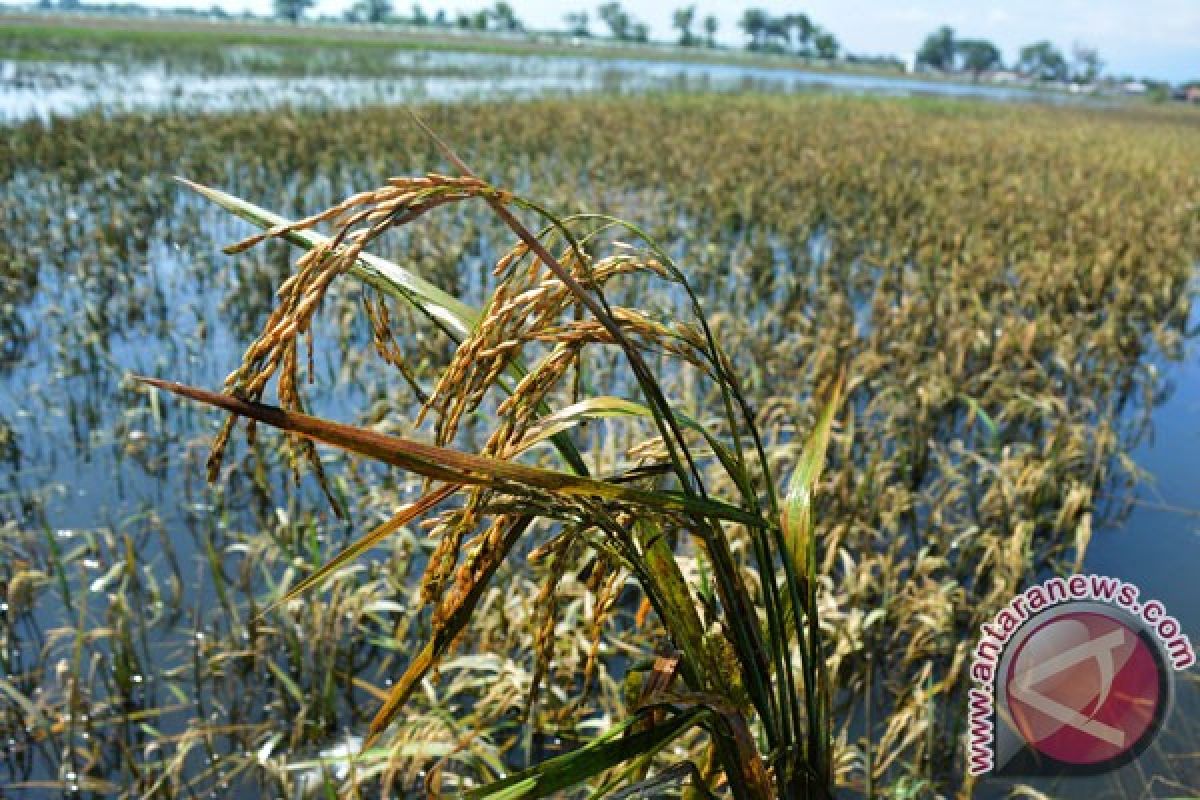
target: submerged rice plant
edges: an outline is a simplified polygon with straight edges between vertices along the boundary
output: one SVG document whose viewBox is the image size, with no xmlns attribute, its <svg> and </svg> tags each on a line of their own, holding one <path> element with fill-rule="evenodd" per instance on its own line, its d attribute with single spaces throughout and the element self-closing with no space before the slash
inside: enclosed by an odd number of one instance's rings
<svg viewBox="0 0 1200 800">
<path fill-rule="evenodd" d="M 476 790 L 568 753 L 596 765 L 636 734 L 682 728 L 655 756 L 589 779 L 592 789 L 670 794 L 682 784 L 728 794 L 729 708 L 741 714 L 771 791 L 819 766 L 838 793 L 885 796 L 978 791 L 962 777 L 961 725 L 966 653 L 978 624 L 1031 577 L 1082 563 L 1124 513 L 1136 446 L 1194 327 L 1193 282 L 1200 235 L 1197 117 L 1184 111 L 1040 109 L 832 98 L 653 97 L 431 107 L 427 116 L 479 172 L 475 183 L 392 111 L 85 117 L 22 124 L 0 139 L 2 333 L 0 600 L 0 784 L 17 797 L 77 785 L 82 793 L 170 797 L 208 794 Z M 262 402 L 270 368 L 288 425 L 307 415 L 356 423 L 389 438 L 343 439 L 405 469 L 261 431 L 250 443 L 229 439 L 212 489 L 202 483 L 215 418 L 132 381 L 130 371 L 215 389 L 248 341 L 254 348 L 229 387 L 242 403 Z M 836 409 L 811 512 L 814 565 L 797 564 L 781 519 L 791 479 L 830 408 Z M 231 197 L 247 197 L 299 220 L 363 187 L 378 186 L 340 211 L 226 259 L 212 242 L 242 239 L 252 227 L 169 180 L 181 173 L 232 192 L 208 195 L 272 228 L 287 222 Z M 1186 713 L 1149 763 L 1169 787 L 1195 784 Z M 374 717 L 406 691 L 428 642 L 431 665 L 377 743 L 361 747 Z M 519 197 L 552 209 L 601 208 L 646 233 L 584 215 L 549 220 Z M 1120 773 L 1087 784 L 1097 796 L 1126 797 L 1144 778 Z M 822 646 L 826 678 L 809 683 L 799 635 Z M 406 193 L 426 214 L 396 227 L 387 207 Z M 488 205 L 504 206 L 552 258 L 542 258 Z M 643 582 L 629 559 L 671 561 Z M 370 549 L 320 569 L 366 534 Z M 495 540 L 512 548 L 499 564 L 480 546 Z M 386 182 L 433 167 L 446 174 Z M 309 248 L 297 270 L 287 248 Z M 674 610 L 690 639 L 664 622 Z M 518 534 L 513 518 L 540 515 Z M 740 596 L 755 610 L 733 619 Z M 715 528 L 729 546 L 709 550 Z"/>
<path fill-rule="evenodd" d="M 296 223 L 285 223 L 228 196 L 196 186 L 203 194 L 269 230 L 232 248 L 237 253 L 269 236 L 292 239 L 309 249 L 279 291 L 279 303 L 221 395 L 149 378 L 149 383 L 250 419 L 282 429 L 326 485 L 315 441 L 417 473 L 429 481 L 427 492 L 290 590 L 280 603 L 289 603 L 352 559 L 415 520 L 429 516 L 429 536 L 437 543 L 422 576 L 420 599 L 432 610 L 430 640 L 411 660 L 368 729 L 367 748 L 384 733 L 428 674 L 453 652 L 498 568 L 518 551 L 551 564 L 539 594 L 534 667 L 525 713 L 530 713 L 553 653 L 558 585 L 582 550 L 595 596 L 592 623 L 595 639 L 630 576 L 667 633 L 669 647 L 653 662 L 624 720 L 576 750 L 468 792 L 475 797 L 544 797 L 594 778 L 629 795 L 684 779 L 705 795 L 723 784 L 738 798 L 827 797 L 830 786 L 829 696 L 817 612 L 812 500 L 841 387 L 838 381 L 783 500 L 777 496 L 765 447 L 744 393 L 682 271 L 657 243 L 632 224 L 594 212 L 559 217 L 526 198 L 488 184 L 448 152 L 461 174 L 397 178 Z M 378 293 L 371 316 L 377 351 L 414 383 L 389 321 L 389 302 L 408 302 L 457 345 L 452 357 L 425 396 L 413 429 L 432 416 L 432 444 L 307 416 L 301 394 L 301 341 L 333 279 L 348 272 Z M 398 265 L 365 255 L 371 241 L 436 209 L 468 201 L 486 202 L 517 238 L 492 271 L 498 285 L 478 312 Z M 625 421 L 648 436 L 629 445 L 618 469 L 601 478 L 572 439 L 571 429 L 592 419 Z M 608 285 L 639 280 L 676 284 L 681 315 L 658 320 L 644 309 L 612 304 Z M 696 421 L 668 397 L 659 375 L 663 358 L 676 366 L 676 380 L 710 385 L 722 398 L 723 415 Z M 464 419 L 484 409 L 495 421 L 479 456 L 449 449 Z M 598 384 L 591 365 L 607 350 L 619 353 L 628 375 L 605 371 L 605 382 L 637 388 L 637 399 L 580 391 Z M 654 757 L 693 729 L 703 729 L 709 741 L 699 757 L 651 771 Z M 518 461 L 520 454 L 545 442 L 553 446 L 562 462 L 550 470 Z M 704 585 L 689 584 L 677 556 L 680 539 L 702 562 Z M 210 479 L 218 475 L 233 422 L 231 416 L 209 458 Z M 733 553 L 736 545 L 751 553 L 757 591 L 752 591 Z M 277 378 L 278 409 L 259 402 L 270 379 Z M 597 252 L 613 233 L 635 239 L 641 247 L 615 241 L 608 255 Z M 535 214 L 544 228 L 535 235 L 516 212 Z M 733 497 L 718 497 L 708 489 L 715 481 L 737 489 Z M 309 231 L 327 220 L 336 232 L 327 239 Z M 575 402 L 556 409 L 548 401 L 569 394 Z M 581 681 L 586 688 L 594 667 L 590 658 Z"/>
</svg>

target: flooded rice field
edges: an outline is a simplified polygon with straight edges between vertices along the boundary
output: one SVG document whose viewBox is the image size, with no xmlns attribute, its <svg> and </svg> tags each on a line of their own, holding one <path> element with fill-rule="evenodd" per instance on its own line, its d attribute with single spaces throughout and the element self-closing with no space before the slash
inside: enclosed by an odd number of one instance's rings
<svg viewBox="0 0 1200 800">
<path fill-rule="evenodd" d="M 1058 92 L 1039 92 L 1027 88 L 930 80 L 911 77 L 835 73 L 783 67 L 620 58 L 514 55 L 462 52 L 384 52 L 368 65 L 314 63 L 303 69 L 284 69 L 287 61 L 262 48 L 230 49 L 225 60 L 213 64 L 166 60 L 91 63 L 87 62 L 4 60 L 0 37 L 0 121 L 101 109 L 113 112 L 168 109 L 181 112 L 202 112 L 286 106 L 325 108 L 350 108 L 368 106 L 591 93 L 638 93 L 672 91 L 735 91 L 792 92 L 811 91 L 898 96 L 937 96 L 975 98 L 1002 102 L 1043 102 L 1055 104 L 1095 104 L 1104 101 Z"/>
<path fill-rule="evenodd" d="M 0 791 L 16 797 L 304 796 L 356 786 L 363 796 L 460 792 L 572 747 L 624 717 L 629 667 L 662 651 L 665 636 L 626 573 L 598 570 L 585 551 L 558 569 L 552 638 L 543 633 L 545 563 L 505 564 L 452 653 L 420 684 L 388 737 L 348 764 L 377 708 L 435 625 L 416 587 L 440 543 L 417 521 L 336 572 L 321 589 L 278 607 L 273 600 L 423 490 L 415 475 L 319 449 L 327 485 L 272 431 L 232 438 L 216 482 L 205 482 L 205 463 L 222 417 L 157 393 L 130 377 L 147 374 L 218 390 L 262 329 L 299 252 L 276 240 L 233 257 L 221 249 L 255 231 L 170 178 L 182 174 L 297 219 L 396 176 L 448 170 L 444 157 L 401 110 L 366 105 L 339 111 L 348 83 L 325 87 L 332 102 L 296 109 L 286 92 L 275 111 L 229 110 L 226 85 L 207 103 L 193 78 L 134 72 L 147 101 L 94 100 L 131 77 L 7 65 L 0 102 L 13 119 L 0 142 L 0 682 Z M 817 414 L 817 389 L 844 372 L 847 396 L 816 505 L 822 621 L 834 694 L 834 777 L 840 793 L 908 797 L 963 792 L 1006 797 L 1013 784 L 963 778 L 966 658 L 980 624 L 1033 579 L 1073 568 L 1122 576 L 1163 602 L 1197 640 L 1200 593 L 1187 575 L 1200 560 L 1195 482 L 1200 426 L 1195 297 L 1200 238 L 1200 115 L 1146 107 L 1107 110 L 854 97 L 697 94 L 427 104 L 426 120 L 486 178 L 562 212 L 603 211 L 634 221 L 662 242 L 696 288 L 706 317 L 742 378 L 771 462 L 786 477 Z M 415 438 L 435 436 L 417 414 L 455 348 L 450 336 L 347 276 L 338 277 L 314 318 L 305 397 L 310 412 Z M 476 307 L 497 287 L 493 267 L 514 237 L 483 205 L 459 204 L 380 239 L 370 248 Z M 1070 786 L 1100 798 L 1139 795 L 1152 774 L 1156 793 L 1181 794 L 1200 783 L 1196 722 L 1200 699 L 1192 673 L 1181 675 L 1166 732 L 1136 765 Z M 599 420 L 570 434 L 598 474 L 628 462 L 646 431 Z M 686 303 L 670 286 L 633 282 L 609 298 L 669 327 Z M 672 397 L 702 422 L 719 414 L 720 398 L 663 359 L 661 380 Z M 635 397 L 636 389 L 601 358 L 549 399 L 566 406 L 575 392 Z M 66 117 L 22 112 L 13 83 L 37 84 L 60 74 Z M 471 453 L 484 448 L 496 402 L 463 417 L 452 444 Z M 679 88 L 675 64 L 655 72 L 608 63 L 637 89 Z M 460 96 L 426 88 L 430 102 L 489 93 L 511 79 L 481 57 L 476 87 Z M 686 87 L 733 88 L 747 77 L 709 67 Z M 399 372 L 377 332 L 382 307 L 405 360 Z M 565 61 L 559 88 L 576 88 L 591 66 Z M 759 585 L 745 543 L 732 551 L 751 586 Z M 704 561 L 686 540 L 677 545 L 703 583 Z M 531 78 L 516 66 L 510 87 L 524 94 Z M 1031 779 L 1029 791 L 1063 791 Z"/>
</svg>

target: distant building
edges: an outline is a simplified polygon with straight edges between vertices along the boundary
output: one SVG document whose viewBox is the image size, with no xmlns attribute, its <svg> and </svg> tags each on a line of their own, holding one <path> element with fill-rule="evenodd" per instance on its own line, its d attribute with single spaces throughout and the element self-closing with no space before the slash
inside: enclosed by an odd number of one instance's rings
<svg viewBox="0 0 1200 800">
<path fill-rule="evenodd" d="M 1185 89 L 1183 99 L 1188 102 L 1193 103 L 1200 103 L 1200 85 L 1194 85 Z"/>
</svg>

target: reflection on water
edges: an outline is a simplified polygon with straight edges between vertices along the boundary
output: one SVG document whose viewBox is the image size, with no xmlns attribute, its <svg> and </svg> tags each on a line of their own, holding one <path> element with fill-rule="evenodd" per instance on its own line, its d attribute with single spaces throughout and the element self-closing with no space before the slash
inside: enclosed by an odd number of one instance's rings
<svg viewBox="0 0 1200 800">
<path fill-rule="evenodd" d="M 401 52 L 392 57 L 395 75 L 384 77 L 285 77 L 249 74 L 191 74 L 164 66 L 103 64 L 97 65 L 0 61 L 0 120 L 17 120 L 39 115 L 76 113 L 92 107 L 115 111 L 167 108 L 195 112 L 286 106 L 338 108 L 426 101 L 452 101 L 503 96 L 526 97 L 550 93 L 680 91 L 757 91 L 789 92 L 812 90 L 904 96 L 922 95 L 979 98 L 997 101 L 1086 102 L 1078 96 L 1010 87 L 861 74 L 847 74 L 732 64 L 573 57 L 512 56 L 447 52 L 425 53 Z"/>
<path fill-rule="evenodd" d="M 1153 589 L 1149 592 L 1171 609 L 1178 609 L 1193 643 L 1200 634 L 1200 611 L 1194 586 L 1173 568 L 1168 568 L 1169 577 L 1163 578 L 1163 566 L 1174 564 L 1185 570 L 1192 567 L 1200 538 L 1200 504 L 1197 492 L 1197 455 L 1200 451 L 1200 344 L 1193 337 L 1186 346 L 1186 352 L 1179 362 L 1162 364 L 1163 402 L 1155 409 L 1151 434 L 1130 455 L 1150 473 L 1146 481 L 1140 486 L 1127 516 L 1089 555 L 1087 566 L 1096 573 L 1117 575 Z M 1200 315 L 1195 315 L 1190 326 L 1197 331 Z"/>
</svg>

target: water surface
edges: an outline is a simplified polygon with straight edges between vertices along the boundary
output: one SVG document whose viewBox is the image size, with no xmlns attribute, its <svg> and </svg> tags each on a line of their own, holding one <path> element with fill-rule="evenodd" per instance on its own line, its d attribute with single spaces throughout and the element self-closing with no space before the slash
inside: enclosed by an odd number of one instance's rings
<svg viewBox="0 0 1200 800">
<path fill-rule="evenodd" d="M 392 58 L 395 75 L 386 77 L 284 77 L 236 72 L 209 76 L 160 65 L 130 64 L 85 64 L 0 61 L 0 120 L 73 113 L 97 107 L 113 111 L 169 109 L 197 112 L 292 105 L 306 107 L 340 107 L 572 93 L 674 91 L 759 91 L 782 92 L 816 91 L 893 96 L 935 96 L 984 99 L 998 102 L 1095 103 L 1097 99 L 1014 86 L 929 80 L 911 77 L 813 71 L 797 68 L 679 61 L 553 56 L 513 56 L 464 52 L 400 52 Z"/>
</svg>

